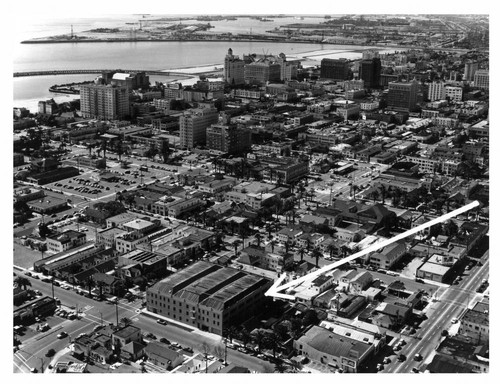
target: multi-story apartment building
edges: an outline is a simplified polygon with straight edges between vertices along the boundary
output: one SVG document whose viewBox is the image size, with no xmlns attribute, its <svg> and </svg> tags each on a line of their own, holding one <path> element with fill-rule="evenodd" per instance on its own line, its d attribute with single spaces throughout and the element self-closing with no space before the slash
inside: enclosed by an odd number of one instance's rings
<svg viewBox="0 0 500 384">
<path fill-rule="evenodd" d="M 198 145 L 204 145 L 206 142 L 206 131 L 208 127 L 218 121 L 218 111 L 214 108 L 199 108 L 186 111 L 183 116 L 181 116 L 179 121 L 180 129 L 180 146 L 183 148 L 191 149 Z"/>
<path fill-rule="evenodd" d="M 443 82 L 439 81 L 432 81 L 434 82 L 428 84 L 428 94 L 427 96 L 430 101 L 441 100 L 445 99 L 446 96 L 445 85 Z"/>
<path fill-rule="evenodd" d="M 117 120 L 122 119 L 130 114 L 130 110 L 129 91 L 127 87 L 93 84 L 85 84 L 80 87 L 80 97 L 81 111 L 84 118 L 98 118 L 112 120 Z"/>
<path fill-rule="evenodd" d="M 463 88 L 461 87 L 448 85 L 446 86 L 445 87 L 445 91 L 446 97 L 448 97 L 452 100 L 457 102 L 461 102 L 463 97 Z"/>
<path fill-rule="evenodd" d="M 473 309 L 467 309 L 460 321 L 459 333 L 464 335 L 470 338 L 474 344 L 480 344 L 487 343 L 489 339 L 489 303 L 477 302 Z"/>
<path fill-rule="evenodd" d="M 244 128 L 239 128 L 235 125 L 230 125 L 214 124 L 207 128 L 206 135 L 207 148 L 231 154 L 242 153 L 248 151 L 251 147 L 251 130 Z"/>
<path fill-rule="evenodd" d="M 487 70 L 477 70 L 474 75 L 474 86 L 483 89 L 489 89 L 489 71 Z"/>
<path fill-rule="evenodd" d="M 272 284 L 272 280 L 235 269 L 200 261 L 162 280 L 147 290 L 147 309 L 152 312 L 198 328 L 202 330 L 221 335 L 227 327 L 249 318 L 261 310 L 265 298 L 264 294 Z"/>
</svg>

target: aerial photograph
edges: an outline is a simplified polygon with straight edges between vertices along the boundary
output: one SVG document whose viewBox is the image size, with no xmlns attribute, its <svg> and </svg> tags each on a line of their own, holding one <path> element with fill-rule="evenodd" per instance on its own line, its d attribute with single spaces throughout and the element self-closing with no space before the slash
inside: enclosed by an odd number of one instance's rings
<svg viewBox="0 0 500 384">
<path fill-rule="evenodd" d="M 166 5 L 162 13 L 110 13 L 53 17 L 48 13 L 16 23 L 13 34 L 12 59 L 13 121 L 13 190 L 8 187 L 6 201 L 13 192 L 13 349 L 13 373 L 96 373 L 215 374 L 236 373 L 337 374 L 490 373 L 489 144 L 489 62 L 490 14 L 369 13 L 354 7 L 350 14 L 305 6 L 303 12 L 275 11 L 202 13 L 171 13 Z"/>
</svg>

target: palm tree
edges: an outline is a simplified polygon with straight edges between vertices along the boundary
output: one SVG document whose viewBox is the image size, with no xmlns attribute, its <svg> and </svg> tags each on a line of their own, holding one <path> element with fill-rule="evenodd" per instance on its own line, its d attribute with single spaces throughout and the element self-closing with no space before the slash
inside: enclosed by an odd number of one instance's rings
<svg viewBox="0 0 500 384">
<path fill-rule="evenodd" d="M 298 249 L 298 253 L 299 253 L 301 258 L 300 260 L 302 263 L 304 254 L 306 251 L 306 249 L 302 246 L 300 246 Z"/>
<path fill-rule="evenodd" d="M 257 242 L 257 247 L 260 247 L 261 240 L 261 236 L 260 232 L 258 232 L 255 234 L 255 238 Z"/>
<path fill-rule="evenodd" d="M 89 276 L 87 279 L 86 284 L 88 288 L 89 296 L 91 296 L 91 290 L 92 288 L 95 284 L 93 279 L 92 276 Z"/>
<path fill-rule="evenodd" d="M 24 291 L 25 289 L 26 291 L 26 287 L 29 286 L 31 287 L 32 285 L 30 280 L 23 276 L 17 276 L 14 280 L 18 287 L 22 287 Z"/>
<path fill-rule="evenodd" d="M 373 202 L 374 203 L 375 203 L 377 199 L 378 199 L 380 194 L 378 190 L 376 189 L 374 189 L 370 194 L 371 198 L 372 196 Z"/>
<path fill-rule="evenodd" d="M 336 243 L 330 243 L 327 247 L 327 249 L 329 252 L 331 258 L 333 258 L 333 253 L 336 251 L 337 247 L 335 244 Z"/>
<path fill-rule="evenodd" d="M 103 292 L 103 287 L 107 284 L 103 283 L 105 282 L 100 280 L 96 282 L 96 284 L 99 289 L 99 296 L 101 299 L 103 295 L 102 290 Z"/>
<path fill-rule="evenodd" d="M 274 332 L 270 333 L 266 337 L 265 341 L 268 347 L 272 349 L 273 353 L 273 357 L 276 358 L 276 350 L 280 347 L 281 343 L 281 340 L 278 334 Z"/>
<path fill-rule="evenodd" d="M 322 253 L 318 248 L 314 248 L 312 252 L 312 257 L 314 257 L 316 261 L 316 267 L 318 268 L 319 266 L 318 261 L 319 263 L 319 259 L 322 255 Z"/>
<path fill-rule="evenodd" d="M 271 251 L 273 254 L 274 252 L 274 248 L 277 243 L 274 239 L 270 241 Z"/>
<path fill-rule="evenodd" d="M 387 194 L 387 190 L 384 184 L 380 185 L 381 202 L 383 206 L 384 205 L 386 196 Z"/>
<path fill-rule="evenodd" d="M 242 244 L 241 240 L 235 240 L 233 244 L 234 248 L 234 253 L 236 257 L 237 253 L 238 246 Z"/>
</svg>

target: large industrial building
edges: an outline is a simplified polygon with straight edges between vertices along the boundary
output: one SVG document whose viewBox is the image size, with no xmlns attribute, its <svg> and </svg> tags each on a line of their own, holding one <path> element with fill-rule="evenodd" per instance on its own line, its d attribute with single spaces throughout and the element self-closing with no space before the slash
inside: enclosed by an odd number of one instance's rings
<svg viewBox="0 0 500 384">
<path fill-rule="evenodd" d="M 200 261 L 162 280 L 147 290 L 147 309 L 152 312 L 212 333 L 222 335 L 224 329 L 233 324 L 238 324 L 245 320 L 249 319 L 260 312 L 265 298 L 264 293 L 272 286 L 272 281 L 266 278 L 242 271 L 203 261 Z"/>
</svg>

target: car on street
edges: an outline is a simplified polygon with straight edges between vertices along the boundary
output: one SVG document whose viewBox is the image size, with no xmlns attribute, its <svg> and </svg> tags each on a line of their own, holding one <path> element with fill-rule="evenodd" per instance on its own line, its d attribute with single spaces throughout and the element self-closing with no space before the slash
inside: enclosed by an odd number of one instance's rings
<svg viewBox="0 0 500 384">
<path fill-rule="evenodd" d="M 167 325 L 167 321 L 163 319 L 159 319 L 158 318 L 157 323 L 163 325 Z"/>
<path fill-rule="evenodd" d="M 423 360 L 423 358 L 421 354 L 418 353 L 414 355 L 414 359 L 415 361 L 419 361 Z"/>
<path fill-rule="evenodd" d="M 168 345 L 171 344 L 169 340 L 164 337 L 160 338 L 159 341 L 163 343 Z"/>
<path fill-rule="evenodd" d="M 399 354 L 398 359 L 399 362 L 403 362 L 406 361 L 406 355 L 402 354 Z"/>
<path fill-rule="evenodd" d="M 67 333 L 63 331 L 64 332 L 59 333 L 57 336 L 58 339 L 62 339 L 68 336 L 68 334 Z"/>
</svg>

